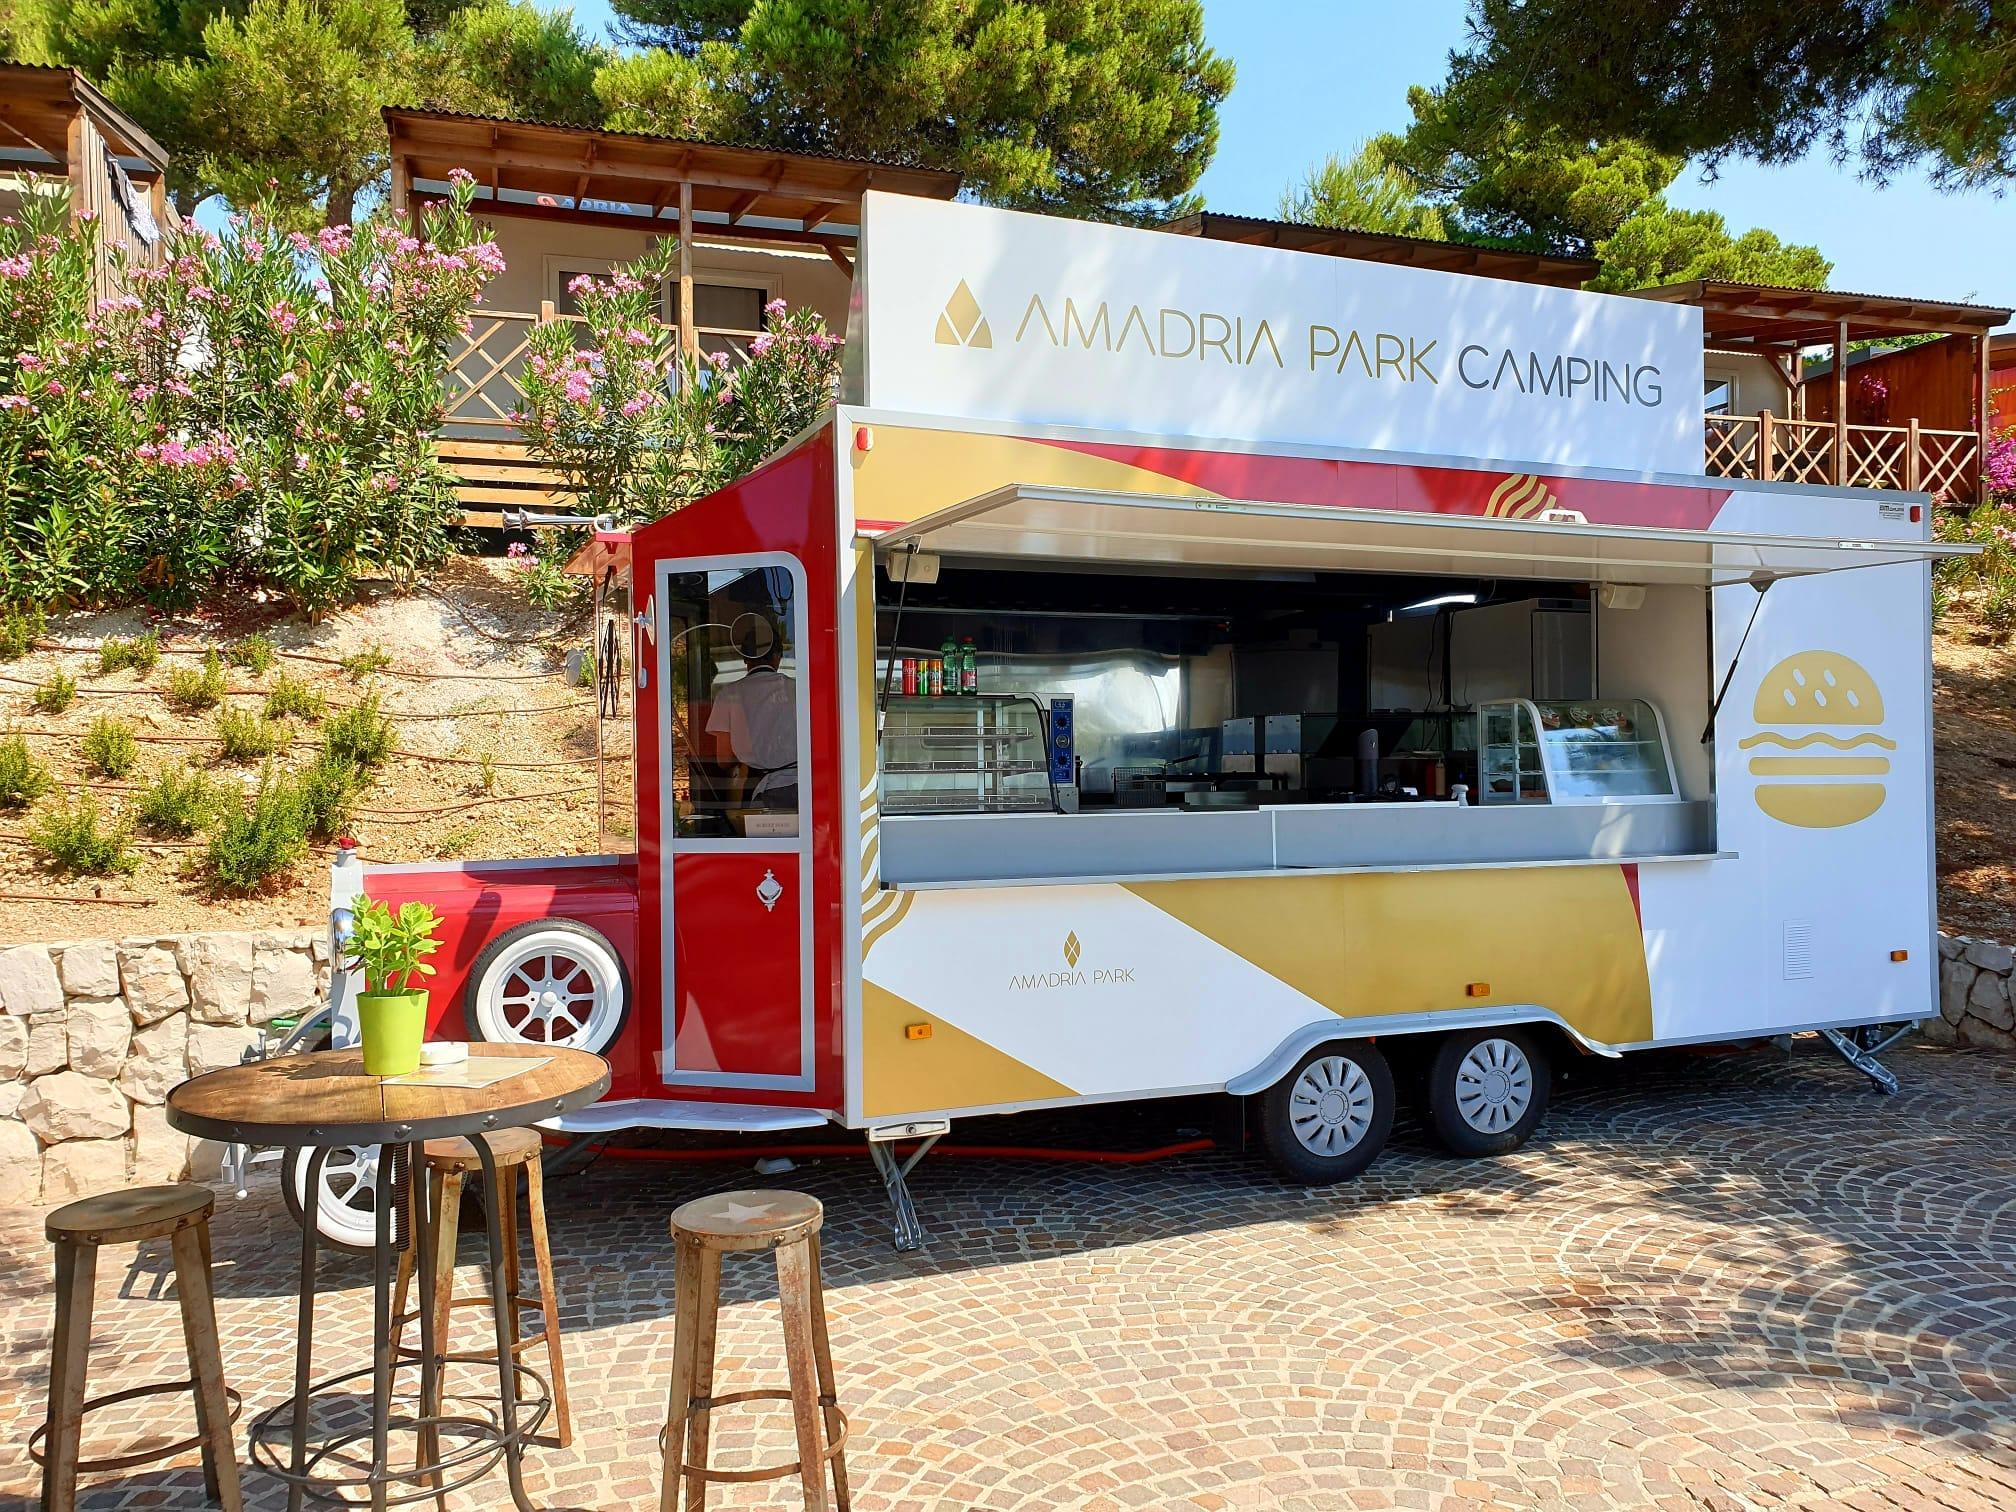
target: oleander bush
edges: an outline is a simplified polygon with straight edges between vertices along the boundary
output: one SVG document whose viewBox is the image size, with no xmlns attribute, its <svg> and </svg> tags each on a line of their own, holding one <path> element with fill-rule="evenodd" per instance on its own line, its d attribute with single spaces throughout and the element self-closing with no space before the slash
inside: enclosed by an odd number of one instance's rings
<svg viewBox="0 0 2016 1512">
<path fill-rule="evenodd" d="M 1946 618 L 1958 612 L 1989 640 L 2005 640 L 2016 633 L 2016 427 L 1992 439 L 1982 462 L 1983 501 L 1965 510 L 1940 509 L 1935 512 L 1936 535 L 1943 540 L 1976 544 L 1983 549 L 1978 556 L 1946 559 L 1934 564 L 1934 617 Z"/>
<path fill-rule="evenodd" d="M 260 590 L 314 613 L 343 601 L 361 576 L 409 577 L 441 560 L 456 507 L 452 480 L 433 452 L 446 392 L 447 351 L 502 257 L 467 213 L 474 182 L 460 173 L 448 198 L 425 215 L 423 239 L 389 213 L 358 226 L 284 235 L 263 205 L 235 218 L 221 237 L 193 225 L 170 232 L 161 267 L 132 267 L 112 248 L 113 278 L 95 276 L 98 228 L 89 218 L 73 223 L 62 196 L 28 196 L 19 214 L 0 224 L 0 604 L 21 607 L 112 604 L 136 598 L 171 606 Z"/>
</svg>

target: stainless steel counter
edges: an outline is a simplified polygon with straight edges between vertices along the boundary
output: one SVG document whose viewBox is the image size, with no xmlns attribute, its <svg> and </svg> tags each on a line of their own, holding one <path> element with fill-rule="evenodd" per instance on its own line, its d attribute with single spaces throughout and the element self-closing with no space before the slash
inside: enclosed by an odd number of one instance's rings
<svg viewBox="0 0 2016 1512">
<path fill-rule="evenodd" d="M 1713 802 L 1652 802 L 1518 807 L 1483 807 L 1441 803 L 1290 805 L 1247 811 L 1118 810 L 1075 814 L 884 816 L 880 822 L 879 872 L 885 885 L 908 887 L 1314 871 L 1406 870 L 1459 867 L 1714 859 Z"/>
</svg>

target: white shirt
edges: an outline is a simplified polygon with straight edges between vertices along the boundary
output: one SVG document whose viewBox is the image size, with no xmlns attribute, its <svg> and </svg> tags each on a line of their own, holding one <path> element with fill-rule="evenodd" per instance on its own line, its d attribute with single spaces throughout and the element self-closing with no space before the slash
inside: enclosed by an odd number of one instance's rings
<svg viewBox="0 0 2016 1512">
<path fill-rule="evenodd" d="M 755 789 L 758 794 L 771 784 L 771 776 L 781 775 L 785 786 L 796 782 L 796 682 L 773 667 L 757 666 L 735 681 L 717 685 L 705 728 L 708 734 L 725 734 L 736 761 L 765 775 Z"/>
</svg>

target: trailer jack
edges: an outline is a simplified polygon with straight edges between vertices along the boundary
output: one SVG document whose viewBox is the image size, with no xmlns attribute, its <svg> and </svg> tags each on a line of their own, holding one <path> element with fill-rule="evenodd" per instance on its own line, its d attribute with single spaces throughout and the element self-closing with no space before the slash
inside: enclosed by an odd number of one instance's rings
<svg viewBox="0 0 2016 1512">
<path fill-rule="evenodd" d="M 1845 1030 L 1829 1028 L 1820 1031 L 1825 1041 L 1849 1064 L 1869 1078 L 1877 1090 L 1886 1095 L 1894 1095 L 1901 1089 L 1897 1075 L 1882 1064 L 1878 1057 L 1917 1028 L 1916 1021 L 1893 1028 L 1881 1025 L 1867 1025 Z"/>
<path fill-rule="evenodd" d="M 923 1157 L 949 1130 L 949 1120 L 932 1120 L 884 1126 L 868 1130 L 869 1153 L 884 1184 L 893 1212 L 893 1245 L 900 1252 L 915 1251 L 924 1245 L 925 1235 L 907 1187 L 907 1177 Z M 914 1139 L 921 1141 L 907 1156 L 899 1158 L 893 1147 L 894 1141 Z"/>
</svg>

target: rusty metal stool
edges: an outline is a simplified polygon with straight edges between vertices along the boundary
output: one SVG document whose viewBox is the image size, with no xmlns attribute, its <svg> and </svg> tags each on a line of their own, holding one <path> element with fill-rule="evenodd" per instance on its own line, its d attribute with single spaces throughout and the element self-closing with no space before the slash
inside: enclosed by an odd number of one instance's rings
<svg viewBox="0 0 2016 1512">
<path fill-rule="evenodd" d="M 189 1184 L 130 1189 L 82 1199 L 52 1211 L 45 1220 L 45 1235 L 55 1248 L 55 1323 L 47 1418 L 30 1438 L 30 1457 L 43 1466 L 42 1503 L 47 1512 L 75 1512 L 78 1473 L 126 1469 L 168 1458 L 200 1446 L 208 1495 L 228 1512 L 241 1512 L 242 1502 L 232 1426 L 242 1407 L 238 1393 L 225 1386 L 210 1281 L 211 1256 L 208 1224 L 215 1202 L 209 1190 Z M 98 1249 L 104 1245 L 137 1243 L 169 1237 L 191 1379 L 131 1387 L 88 1401 L 85 1396 Z M 80 1457 L 82 1419 L 95 1409 L 148 1396 L 184 1391 L 193 1394 L 198 1432 L 171 1444 L 86 1460 Z"/>
<path fill-rule="evenodd" d="M 548 1355 L 559 1446 L 571 1443 L 571 1424 L 554 1279 L 544 1205 L 541 1160 L 543 1141 L 535 1129 L 513 1128 L 482 1135 L 496 1166 L 503 1240 L 507 1323 L 514 1358 L 543 1341 Z M 495 1348 L 461 1355 L 450 1352 L 447 1342 L 451 1310 L 471 1306 L 497 1306 L 489 1292 L 458 1297 L 452 1295 L 459 1212 L 466 1178 L 481 1174 L 481 1159 L 470 1139 L 458 1137 L 427 1141 L 422 1149 L 429 1203 L 427 1231 L 436 1244 L 432 1306 L 434 1348 L 445 1357 L 469 1362 L 494 1360 Z M 520 1171 L 525 1175 L 528 1219 L 539 1286 L 536 1296 L 520 1290 L 517 1196 Z M 399 1258 L 394 1307 L 395 1347 L 412 1358 L 403 1345 L 405 1327 L 420 1316 L 407 1310 L 408 1295 L 417 1259 L 410 1245 Z M 521 1331 L 520 1312 L 536 1308 L 542 1316 L 542 1333 L 526 1337 Z M 421 1185 L 414 1185 L 414 1202 L 421 1201 Z M 428 1410 L 440 1412 L 438 1400 Z"/>
<path fill-rule="evenodd" d="M 660 1512 L 678 1512 L 682 1479 L 690 1508 L 701 1511 L 709 1482 L 751 1482 L 799 1475 L 807 1509 L 847 1512 L 851 1505 L 843 1453 L 849 1426 L 837 1403 L 820 1274 L 821 1203 L 807 1195 L 786 1191 L 762 1190 L 719 1194 L 684 1204 L 670 1218 L 676 1253 L 674 1353 L 667 1426 L 660 1440 L 664 1455 Z M 713 1378 L 722 1254 L 775 1250 L 789 1390 L 750 1390 L 714 1395 Z M 728 1471 L 707 1468 L 710 1416 L 713 1409 L 754 1400 L 788 1400 L 792 1404 L 799 1460 L 781 1467 Z M 829 1505 L 825 1474 L 830 1461 L 834 1495 Z"/>
</svg>

